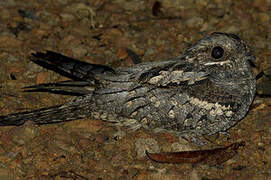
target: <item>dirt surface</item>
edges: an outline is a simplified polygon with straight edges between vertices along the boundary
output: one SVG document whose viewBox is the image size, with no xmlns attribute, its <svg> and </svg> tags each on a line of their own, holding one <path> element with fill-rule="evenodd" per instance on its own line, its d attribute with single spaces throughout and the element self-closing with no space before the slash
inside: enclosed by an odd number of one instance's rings
<svg viewBox="0 0 271 180">
<path fill-rule="evenodd" d="M 159 4 L 153 0 L 116 0 L 112 1 L 102 0 L 50 0 L 46 1 L 28 0 L 0 0 L 0 101 L 1 115 L 55 105 L 72 100 L 74 97 L 63 96 L 46 93 L 30 93 L 22 92 L 22 87 L 42 83 L 61 81 L 66 79 L 54 73 L 37 66 L 28 59 L 29 53 L 37 51 L 52 50 L 88 62 L 109 65 L 114 67 L 129 65 L 124 49 L 128 47 L 141 57 L 143 61 L 161 61 L 180 54 L 187 47 L 207 34 L 217 31 L 239 34 L 252 48 L 257 58 L 256 62 L 255 75 L 271 66 L 270 56 L 271 52 L 271 0 L 246 1 L 200 0 L 196 1 L 186 0 L 161 0 Z M 211 142 L 205 148 L 217 147 L 221 145 L 228 145 L 233 142 L 246 141 L 246 146 L 240 149 L 236 156 L 221 165 L 212 167 L 205 165 L 177 164 L 160 164 L 147 159 L 144 152 L 147 149 L 151 151 L 179 151 L 199 148 L 170 134 L 156 134 L 143 129 L 135 132 L 122 128 L 115 127 L 111 124 L 91 119 L 87 119 L 51 125 L 38 126 L 28 123 L 18 127 L 0 127 L 0 179 L 139 179 L 191 179 L 195 180 L 222 179 L 271 179 L 271 98 L 257 96 L 249 113 L 239 124 L 229 130 L 227 135 L 216 135 L 208 138 Z"/>
</svg>

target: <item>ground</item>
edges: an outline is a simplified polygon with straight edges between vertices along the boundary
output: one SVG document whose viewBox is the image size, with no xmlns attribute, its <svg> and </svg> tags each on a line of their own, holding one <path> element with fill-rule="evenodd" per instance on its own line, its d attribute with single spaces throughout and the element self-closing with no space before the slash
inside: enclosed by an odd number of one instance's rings
<svg viewBox="0 0 271 180">
<path fill-rule="evenodd" d="M 234 33 L 242 37 L 253 50 L 256 57 L 254 72 L 257 74 L 271 67 L 270 57 L 271 53 L 271 0 L 245 1 L 200 0 L 196 1 L 186 0 L 161 0 L 157 2 L 153 0 L 138 1 L 122 0 L 109 1 L 105 0 L 80 1 L 76 0 L 53 0 L 47 1 L 25 0 L 0 0 L 0 7 L 0 101 L 1 115 L 55 105 L 69 101 L 75 97 L 57 95 L 46 93 L 30 93 L 22 92 L 22 87 L 36 84 L 66 80 L 66 78 L 37 66 L 28 59 L 31 52 L 51 50 L 91 63 L 104 64 L 114 67 L 131 65 L 124 48 L 131 49 L 145 61 L 161 61 L 178 55 L 195 42 L 207 34 L 216 31 Z M 269 179 L 271 175 L 271 99 L 267 96 L 257 96 L 247 116 L 239 123 L 228 131 L 228 135 L 216 135 L 208 137 L 211 142 L 206 148 L 216 147 L 239 141 L 246 141 L 246 146 L 240 149 L 238 154 L 233 158 L 219 166 L 180 164 L 160 164 L 149 160 L 143 155 L 146 148 L 161 151 L 176 151 L 194 149 L 198 147 L 167 133 L 153 133 L 142 129 L 134 132 L 125 128 L 117 128 L 111 124 L 91 119 L 87 119 L 51 125 L 36 126 L 30 122 L 18 127 L 0 127 L 0 179 L 132 179 L 206 179 Z"/>
</svg>

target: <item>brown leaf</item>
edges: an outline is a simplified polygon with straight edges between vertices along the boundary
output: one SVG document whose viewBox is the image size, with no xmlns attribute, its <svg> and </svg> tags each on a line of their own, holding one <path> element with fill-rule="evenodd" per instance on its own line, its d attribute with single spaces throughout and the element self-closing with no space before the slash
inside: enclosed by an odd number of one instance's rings
<svg viewBox="0 0 271 180">
<path fill-rule="evenodd" d="M 146 150 L 146 156 L 147 154 L 148 158 L 154 161 L 161 163 L 190 163 L 197 164 L 195 163 L 207 164 L 211 166 L 218 164 L 220 164 L 230 159 L 235 155 L 236 155 L 239 148 L 240 147 L 245 145 L 244 141 L 240 142 L 237 142 L 225 147 L 213 149 L 203 150 L 192 151 L 174 152 L 154 153 L 148 153 Z"/>
</svg>

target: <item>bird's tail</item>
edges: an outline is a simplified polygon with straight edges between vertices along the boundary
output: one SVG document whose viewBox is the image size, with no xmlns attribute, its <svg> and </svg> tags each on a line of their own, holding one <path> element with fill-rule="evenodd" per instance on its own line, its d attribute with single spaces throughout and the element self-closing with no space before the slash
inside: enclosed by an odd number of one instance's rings
<svg viewBox="0 0 271 180">
<path fill-rule="evenodd" d="M 88 96 L 81 96 L 70 102 L 57 106 L 50 107 L 32 111 L 22 112 L 6 115 L 8 116 L 0 116 L 0 126 L 18 126 L 23 124 L 27 121 L 32 121 L 36 124 L 40 125 L 45 124 L 49 124 L 81 119 L 89 116 L 91 112 L 92 107 L 91 109 L 92 104 L 91 99 L 91 95 L 86 95 Z"/>
</svg>

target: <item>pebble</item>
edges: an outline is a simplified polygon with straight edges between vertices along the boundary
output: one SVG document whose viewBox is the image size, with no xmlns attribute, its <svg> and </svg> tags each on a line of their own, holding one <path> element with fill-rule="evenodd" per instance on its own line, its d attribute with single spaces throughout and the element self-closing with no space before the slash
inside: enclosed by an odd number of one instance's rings
<svg viewBox="0 0 271 180">
<path fill-rule="evenodd" d="M 152 138 L 148 138 L 146 139 L 142 138 L 138 138 L 135 143 L 135 149 L 137 154 L 137 158 L 142 160 L 143 159 L 144 159 L 146 155 L 145 152 L 146 150 L 151 153 L 156 153 L 160 151 L 160 148 L 156 140 Z"/>
<path fill-rule="evenodd" d="M 17 37 L 15 35 L 8 32 L 2 32 L 0 35 L 0 48 L 7 48 L 16 47 L 16 49 L 19 45 L 20 47 L 23 42 L 15 38 Z"/>
<path fill-rule="evenodd" d="M 84 47 L 86 46 L 79 46 L 81 45 L 77 46 L 79 45 L 72 47 L 72 52 L 75 58 L 78 58 L 86 56 L 88 52 L 86 48 Z"/>
<path fill-rule="evenodd" d="M 54 137 L 54 144 L 61 149 L 67 152 L 73 153 L 74 151 L 75 153 L 75 149 L 76 149 L 73 143 L 72 144 L 72 140 L 71 137 L 67 134 L 56 134 Z"/>
<path fill-rule="evenodd" d="M 96 133 L 103 128 L 103 123 L 101 121 L 95 120 L 84 120 L 82 121 L 78 121 L 78 123 L 76 123 L 75 131 L 76 129 L 77 131 L 77 129 L 81 131 L 81 132 L 88 133 L 86 132 Z"/>
<path fill-rule="evenodd" d="M 12 139 L 12 141 L 21 145 L 25 145 L 23 144 L 31 142 L 35 137 L 37 137 L 39 135 L 39 131 L 37 127 L 35 126 L 28 126 L 30 127 L 26 127 L 22 128 L 24 127 L 17 128 L 13 134 Z"/>
<path fill-rule="evenodd" d="M 199 27 L 203 24 L 204 20 L 202 18 L 194 16 L 195 17 L 189 18 L 191 19 L 186 20 L 186 25 L 190 28 L 195 28 Z"/>
<path fill-rule="evenodd" d="M 81 149 L 82 148 L 84 150 L 88 148 L 91 142 L 90 141 L 88 138 L 81 138 L 78 143 Z"/>
</svg>

